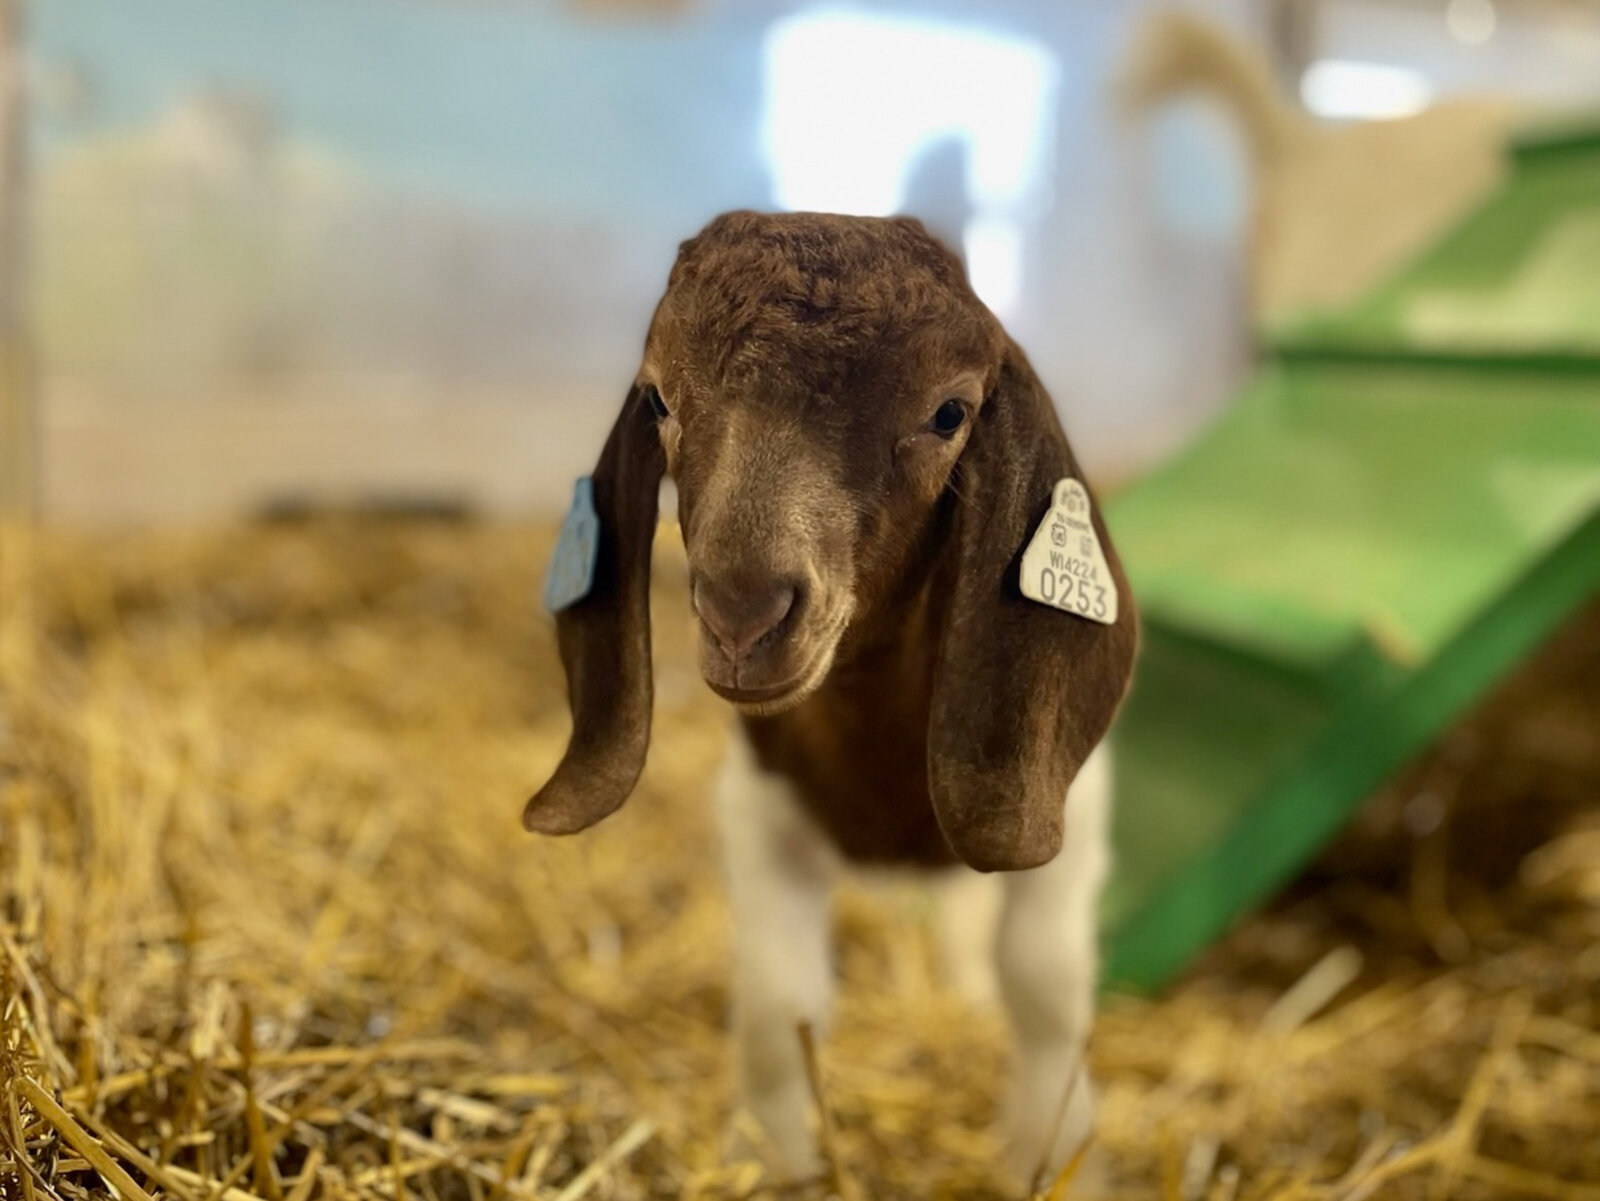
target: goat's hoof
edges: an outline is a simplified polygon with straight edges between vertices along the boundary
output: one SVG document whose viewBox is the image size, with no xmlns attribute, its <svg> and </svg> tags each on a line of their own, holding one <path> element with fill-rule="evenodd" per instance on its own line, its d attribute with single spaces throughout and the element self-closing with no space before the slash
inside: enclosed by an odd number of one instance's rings
<svg viewBox="0 0 1600 1201">
<path fill-rule="evenodd" d="M 1111 1195 L 1104 1152 L 1092 1143 L 1082 1147 L 1081 1155 L 1077 1147 L 1058 1144 L 1041 1173 L 1041 1138 L 1018 1137 L 1012 1124 L 1001 1124 L 994 1132 L 997 1140 L 1004 1148 L 998 1163 L 1000 1178 L 997 1182 L 1010 1195 L 1031 1196 L 1027 1191 L 1038 1179 L 1039 1195 L 1050 1195 L 1055 1183 L 1068 1173 L 1067 1187 L 1062 1195 L 1070 1201 L 1098 1201 Z"/>
<path fill-rule="evenodd" d="M 761 1164 L 775 1183 L 792 1183 L 819 1177 L 824 1173 L 825 1164 L 808 1129 L 770 1131 L 746 1110 L 736 1117 L 731 1139 L 730 1158 L 737 1161 L 747 1161 Z"/>
</svg>

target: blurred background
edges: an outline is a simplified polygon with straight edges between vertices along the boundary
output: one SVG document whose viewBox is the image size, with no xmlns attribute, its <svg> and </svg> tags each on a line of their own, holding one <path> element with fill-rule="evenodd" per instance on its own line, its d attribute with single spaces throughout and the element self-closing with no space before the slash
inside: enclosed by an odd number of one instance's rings
<svg viewBox="0 0 1600 1201">
<path fill-rule="evenodd" d="M 1399 130 L 1399 153 L 1356 172 L 1386 181 L 1380 208 L 1433 234 L 1489 184 L 1507 114 L 1600 103 L 1600 5 L 1582 0 L 1208 0 L 1186 8 L 1268 71 L 1272 94 L 1191 84 L 1144 3 L 749 3 L 736 0 L 230 0 L 8 0 L 12 103 L 4 200 L 6 322 L 30 369 L 31 388 L 12 401 L 8 488 L 33 494 L 50 521 L 201 524 L 272 508 L 373 503 L 556 512 L 593 456 L 634 368 L 646 322 L 678 243 L 718 211 L 739 207 L 916 213 L 964 252 L 978 289 L 1033 355 L 1094 475 L 1115 481 L 1162 457 L 1215 413 L 1249 368 L 1253 314 L 1309 296 L 1261 277 L 1259 224 L 1269 206 L 1276 141 L 1372 122 Z M 1426 163 L 1404 127 L 1454 104 L 1466 113 L 1456 140 Z M 1286 268 L 1339 290 L 1348 247 L 1324 235 L 1320 260 Z M 1302 221 L 1362 203 L 1319 187 L 1314 171 L 1294 208 Z"/>
</svg>

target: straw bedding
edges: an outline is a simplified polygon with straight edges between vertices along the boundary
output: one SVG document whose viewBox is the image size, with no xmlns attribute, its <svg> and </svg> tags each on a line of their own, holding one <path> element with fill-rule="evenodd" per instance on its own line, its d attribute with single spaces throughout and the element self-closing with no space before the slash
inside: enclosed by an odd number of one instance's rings
<svg viewBox="0 0 1600 1201">
<path fill-rule="evenodd" d="M 330 520 L 195 536 L 7 540 L 0 614 L 0 1196 L 38 1201 L 106 1195 L 280 1201 L 322 1197 L 484 1199 L 820 1197 L 822 1183 L 775 1191 L 731 1151 L 726 1037 L 728 922 L 705 800 L 726 717 L 692 670 L 680 560 L 658 556 L 658 729 L 647 776 L 630 807 L 583 838 L 541 842 L 519 831 L 520 802 L 556 761 L 567 729 L 558 663 L 535 597 L 547 531 L 464 524 Z M 1091 1054 L 1105 1097 L 1096 1140 L 1122 1196 L 1171 1198 L 1600 1197 L 1600 612 L 1593 614 L 1389 791 L 1289 894 L 1241 927 L 1161 999 L 1108 1001 Z M 993 1182 L 987 1134 L 1006 1055 L 1001 1022 L 941 988 L 927 908 L 915 889 L 843 897 L 840 1006 L 820 1067 L 842 1194 L 865 1198 L 1016 1197 Z"/>
</svg>

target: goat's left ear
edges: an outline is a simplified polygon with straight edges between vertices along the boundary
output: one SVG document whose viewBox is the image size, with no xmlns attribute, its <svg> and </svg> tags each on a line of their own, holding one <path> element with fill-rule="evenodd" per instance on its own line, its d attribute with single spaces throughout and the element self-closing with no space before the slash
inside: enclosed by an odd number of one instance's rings
<svg viewBox="0 0 1600 1201">
<path fill-rule="evenodd" d="M 566 672 L 573 727 L 567 750 L 553 777 L 527 803 L 522 820 L 529 830 L 547 834 L 571 834 L 585 829 L 617 810 L 629 796 L 644 766 L 649 741 L 653 698 L 649 604 L 651 556 L 665 456 L 643 387 L 631 388 L 592 475 L 593 500 L 599 527 L 592 582 L 588 593 L 555 616 L 561 659 Z"/>
<path fill-rule="evenodd" d="M 941 829 L 957 856 L 979 871 L 1018 870 L 1039 866 L 1053 858 L 1062 846 L 1066 790 L 1111 723 L 1130 681 L 1138 624 L 1127 582 L 1098 510 L 1091 518 L 1119 597 L 1115 624 L 1107 625 L 1029 600 L 1018 588 L 1021 556 L 1048 510 L 1060 479 L 1083 479 L 1050 400 L 1019 348 L 1009 342 L 998 383 L 980 410 L 957 468 L 957 512 L 949 551 L 955 561 L 944 575 L 950 589 L 935 670 L 929 734 L 930 793 Z"/>
</svg>

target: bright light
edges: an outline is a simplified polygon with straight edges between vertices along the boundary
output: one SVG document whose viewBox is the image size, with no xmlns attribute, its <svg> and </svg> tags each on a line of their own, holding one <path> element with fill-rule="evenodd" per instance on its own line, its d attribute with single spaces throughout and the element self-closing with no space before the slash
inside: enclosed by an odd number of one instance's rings
<svg viewBox="0 0 1600 1201">
<path fill-rule="evenodd" d="M 1482 45 L 1491 40 L 1497 27 L 1497 13 L 1492 0 L 1450 0 L 1445 15 L 1447 29 L 1457 40 L 1469 45 Z"/>
<path fill-rule="evenodd" d="M 961 212 L 968 251 L 976 244 L 985 261 L 971 263 L 975 286 L 996 311 L 1020 292 L 1021 232 L 1048 204 L 1058 72 L 1055 57 L 1040 44 L 978 28 L 841 9 L 809 11 L 774 22 L 764 46 L 765 105 L 763 139 L 777 205 L 786 208 L 888 216 L 913 203 Z M 950 195 L 907 197 L 907 185 L 922 155 L 938 143 L 956 142 L 960 149 L 960 178 L 940 185 Z"/>
<path fill-rule="evenodd" d="M 1012 312 L 1020 298 L 1023 279 L 1023 235 L 1016 223 L 1002 218 L 977 218 L 968 223 L 963 234 L 963 248 L 966 255 L 969 279 L 974 290 L 991 310 L 1003 317 Z"/>
<path fill-rule="evenodd" d="M 1426 108 L 1434 91 L 1425 76 L 1412 69 L 1356 61 L 1324 60 L 1311 65 L 1301 81 L 1301 94 L 1307 106 L 1318 115 L 1331 118 L 1384 119 L 1412 116 Z"/>
</svg>

